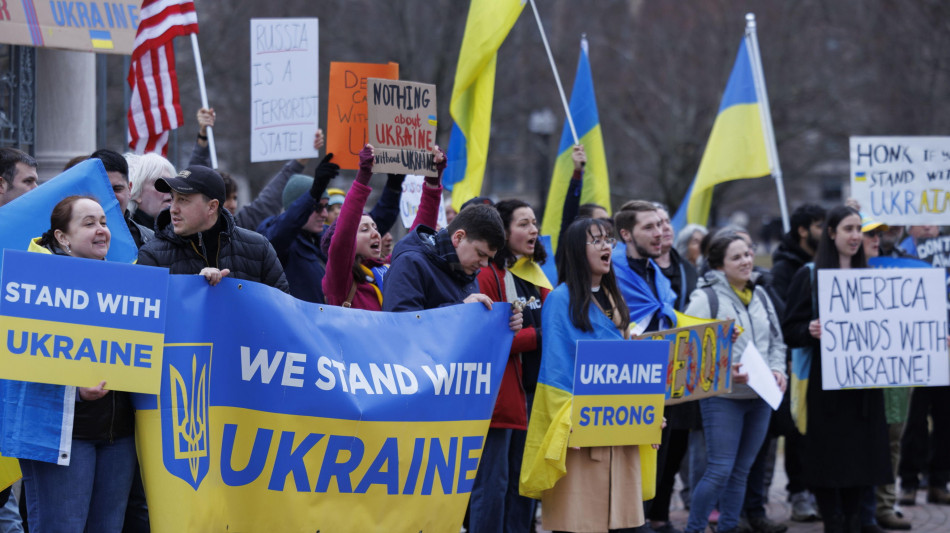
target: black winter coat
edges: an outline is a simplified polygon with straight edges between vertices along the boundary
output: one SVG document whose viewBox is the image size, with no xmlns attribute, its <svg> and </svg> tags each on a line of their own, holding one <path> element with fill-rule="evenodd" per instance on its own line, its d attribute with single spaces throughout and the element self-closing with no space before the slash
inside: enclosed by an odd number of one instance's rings
<svg viewBox="0 0 950 533">
<path fill-rule="evenodd" d="M 802 267 L 794 276 L 789 288 L 786 315 L 783 321 L 783 334 L 788 347 L 812 347 L 813 353 L 807 391 L 807 431 L 803 438 L 804 481 L 807 487 L 840 488 L 888 484 L 893 482 L 883 395 L 880 389 L 822 390 L 821 359 L 820 341 L 809 334 L 808 323 L 817 317 L 812 310 L 813 289 L 810 268 Z"/>
<path fill-rule="evenodd" d="M 383 310 L 391 312 L 424 310 L 462 303 L 468 295 L 479 292 L 476 274 L 468 275 L 462 270 L 446 229 L 437 233 L 426 226 L 420 225 L 396 244 L 392 255 L 391 265 L 384 279 L 383 298 Z"/>
<path fill-rule="evenodd" d="M 788 289 L 796 272 L 807 263 L 812 261 L 812 257 L 808 254 L 790 234 L 785 234 L 777 249 L 773 253 L 773 263 L 771 269 L 771 285 L 774 291 L 784 302 L 788 300 Z"/>
<path fill-rule="evenodd" d="M 217 260 L 209 261 L 204 254 L 190 239 L 182 238 L 174 233 L 168 208 L 161 212 L 156 220 L 156 230 L 155 238 L 149 241 L 139 250 L 138 264 L 168 268 L 171 274 L 198 274 L 205 266 L 231 270 L 228 277 L 264 283 L 288 293 L 288 285 L 283 271 L 272 245 L 260 234 L 236 226 L 232 215 L 221 207 L 218 212 L 219 217 L 224 217 L 227 226 L 219 235 L 219 250 Z"/>
</svg>

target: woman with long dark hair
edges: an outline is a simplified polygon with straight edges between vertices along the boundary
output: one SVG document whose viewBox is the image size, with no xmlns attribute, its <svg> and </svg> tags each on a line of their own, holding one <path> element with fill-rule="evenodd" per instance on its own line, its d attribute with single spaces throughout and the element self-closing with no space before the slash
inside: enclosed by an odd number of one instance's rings
<svg viewBox="0 0 950 533">
<path fill-rule="evenodd" d="M 735 326 L 742 329 L 733 346 L 733 384 L 731 393 L 699 400 L 705 434 L 707 465 L 701 479 L 693 488 L 687 532 L 705 532 L 710 512 L 717 506 L 720 512 L 719 527 L 722 532 L 734 531 L 738 526 L 750 469 L 766 437 L 772 409 L 746 383 L 749 375 L 740 371 L 744 351 L 749 343 L 755 346 L 770 369 L 779 388 L 785 392 L 785 349 L 778 315 L 764 289 L 753 284 L 753 252 L 742 234 L 727 231 L 718 233 L 711 241 L 707 259 L 711 270 L 705 274 L 692 294 L 685 315 L 720 320 L 735 319 Z"/>
<path fill-rule="evenodd" d="M 821 340 L 822 328 L 818 316 L 817 271 L 823 269 L 867 268 L 863 244 L 859 211 L 847 206 L 838 206 L 828 212 L 813 266 L 805 265 L 792 278 L 783 326 L 786 342 L 792 347 L 805 349 L 811 352 L 806 399 L 807 426 L 803 436 L 804 475 L 805 483 L 814 493 L 828 533 L 861 531 L 859 510 L 862 498 L 871 487 L 892 482 L 883 395 L 881 389 L 822 390 Z"/>
<path fill-rule="evenodd" d="M 626 338 L 629 325 L 629 312 L 618 287 L 611 261 L 611 249 L 614 243 L 609 222 L 590 218 L 576 220 L 567 228 L 559 245 L 563 251 L 558 260 L 559 285 L 551 292 L 545 302 L 542 320 L 542 358 L 537 390 L 530 420 L 520 487 L 523 495 L 542 499 L 543 529 L 558 531 L 622 531 L 643 525 L 640 449 L 636 446 L 569 448 L 567 444 L 571 430 L 570 407 L 576 345 L 579 340 L 618 340 Z"/>
<path fill-rule="evenodd" d="M 520 496 L 518 486 L 524 450 L 530 403 L 533 399 L 541 361 L 541 328 L 542 305 L 552 287 L 540 266 L 547 258 L 544 247 L 538 243 L 539 229 L 538 222 L 530 205 L 520 200 L 510 199 L 494 204 L 504 224 L 506 235 L 505 246 L 499 250 L 487 268 L 482 268 L 477 275 L 480 291 L 496 302 L 509 302 L 523 308 L 523 327 L 514 337 L 471 494 L 469 531 L 474 533 L 503 531 L 514 533 L 529 531 L 535 505 L 532 499 Z"/>
</svg>

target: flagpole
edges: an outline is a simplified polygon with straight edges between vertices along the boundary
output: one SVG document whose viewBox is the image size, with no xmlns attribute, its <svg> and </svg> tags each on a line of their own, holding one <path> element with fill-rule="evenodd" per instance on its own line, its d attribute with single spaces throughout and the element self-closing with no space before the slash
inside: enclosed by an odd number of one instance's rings
<svg viewBox="0 0 950 533">
<path fill-rule="evenodd" d="M 771 173 L 776 184 L 784 232 L 790 231 L 790 226 L 788 210 L 785 195 L 781 169 L 777 149 L 762 65 L 757 39 L 755 16 L 753 13 L 746 13 L 746 24 L 745 37 L 750 57 L 757 98 L 760 103 L 760 114 L 763 128 L 766 138 L 766 147 Z"/>
<path fill-rule="evenodd" d="M 200 52 L 196 33 L 190 35 L 196 67 L 202 107 L 207 109 L 209 106 L 205 82 L 202 62 L 200 56 Z M 207 132 L 208 142 L 212 168 L 217 169 L 218 167 L 213 131 L 212 127 L 208 125 Z"/>
<path fill-rule="evenodd" d="M 541 35 L 541 36 L 555 79 L 562 103 L 572 135 L 575 144 L 579 144 L 579 140 L 567 100 L 560 79 L 548 41 L 534 0 L 529 0 Z"/>
</svg>

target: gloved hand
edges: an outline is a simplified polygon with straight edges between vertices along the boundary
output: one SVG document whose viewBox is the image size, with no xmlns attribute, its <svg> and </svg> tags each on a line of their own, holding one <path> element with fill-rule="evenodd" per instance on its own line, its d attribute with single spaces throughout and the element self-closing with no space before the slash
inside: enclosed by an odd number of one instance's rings
<svg viewBox="0 0 950 533">
<path fill-rule="evenodd" d="M 447 165 L 447 157 L 444 151 L 436 144 L 434 152 L 434 161 L 437 171 L 437 176 L 434 177 L 428 176 L 424 178 L 427 185 L 436 188 L 440 187 L 443 172 Z"/>
<path fill-rule="evenodd" d="M 340 166 L 330 161 L 334 155 L 330 152 L 321 160 L 316 169 L 314 175 L 314 181 L 310 190 L 310 194 L 313 199 L 319 201 L 331 180 L 339 174 Z"/>
<path fill-rule="evenodd" d="M 367 143 L 359 153 L 359 169 L 356 177 L 356 181 L 367 186 L 371 177 L 375 160 L 374 155 L 374 147 Z"/>
</svg>

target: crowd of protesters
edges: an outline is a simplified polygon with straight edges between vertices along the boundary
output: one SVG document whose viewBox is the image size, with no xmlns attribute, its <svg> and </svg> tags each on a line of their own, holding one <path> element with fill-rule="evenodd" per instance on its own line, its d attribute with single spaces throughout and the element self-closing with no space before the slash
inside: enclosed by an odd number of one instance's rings
<svg viewBox="0 0 950 533">
<path fill-rule="evenodd" d="M 760 351 L 780 390 L 785 393 L 793 349 L 819 354 L 820 325 L 816 309 L 816 270 L 866 268 L 869 256 L 912 257 L 919 240 L 939 234 L 937 227 L 913 227 L 903 242 L 903 228 L 884 226 L 859 213 L 860 206 L 799 206 L 791 216 L 791 228 L 773 253 L 771 272 L 754 265 L 756 246 L 744 228 L 688 225 L 675 236 L 667 208 L 648 199 L 631 199 L 610 217 L 605 206 L 579 203 L 586 157 L 582 145 L 573 150 L 574 170 L 563 207 L 563 220 L 554 257 L 541 245 L 535 209 L 525 201 L 474 199 L 451 217 L 446 228 L 436 227 L 446 156 L 437 146 L 432 153 L 438 176 L 426 177 L 417 214 L 407 236 L 393 245 L 390 230 L 396 220 L 404 175 L 386 175 L 379 203 L 367 212 L 375 159 L 372 145 L 362 147 L 356 180 L 347 191 L 329 188 L 341 169 L 327 153 L 310 176 L 303 173 L 308 160 L 289 160 L 252 202 L 238 211 L 234 179 L 210 167 L 205 130 L 215 122 L 214 110 L 198 111 L 199 134 L 189 166 L 179 172 L 159 154 L 123 155 L 103 149 L 88 156 L 102 162 L 137 247 L 139 264 L 168 268 L 171 274 L 203 276 L 212 287 L 226 277 L 261 282 L 306 301 L 374 311 L 414 311 L 450 305 L 512 303 L 509 327 L 515 334 L 472 490 L 466 526 L 472 532 L 527 532 L 539 514 L 545 528 L 560 531 L 625 531 L 679 533 L 669 516 L 677 473 L 689 516 L 685 531 L 697 533 L 718 522 L 718 532 L 781 533 L 788 527 L 767 518 L 765 508 L 778 436 L 785 436 L 784 456 L 792 521 L 823 521 L 826 532 L 866 532 L 913 528 L 900 509 L 918 503 L 917 491 L 926 482 L 928 502 L 950 505 L 950 394 L 947 387 L 823 391 L 819 364 L 811 365 L 805 434 L 792 419 L 788 393 L 776 412 L 745 383 L 741 348 L 751 343 Z M 551 362 L 572 359 L 579 339 L 619 339 L 677 326 L 677 311 L 700 318 L 735 319 L 731 392 L 667 409 L 657 461 L 655 497 L 643 501 L 640 450 L 634 446 L 570 448 L 543 451 L 562 458 L 563 471 L 542 488 L 540 513 L 536 499 L 523 497 L 522 472 L 540 451 L 526 437 L 539 385 L 574 371 Z M 56 420 L 51 429 L 70 437 L 68 461 L 25 452 L 18 455 L 24 476 L 19 505 L 8 489 L 0 493 L 0 531 L 148 532 L 148 511 L 135 454 L 133 412 L 127 393 L 111 391 L 103 381 L 93 388 L 18 383 L 30 406 L 17 423 Z M 28 244 L 32 252 L 104 260 L 112 239 L 100 197 L 68 196 L 53 209 L 48 230 Z M 0 207 L 37 187 L 36 160 L 21 151 L 0 148 Z M 556 284 L 541 271 L 546 260 L 557 263 Z M 313 148 L 320 149 L 325 139 L 318 130 Z"/>
</svg>

